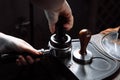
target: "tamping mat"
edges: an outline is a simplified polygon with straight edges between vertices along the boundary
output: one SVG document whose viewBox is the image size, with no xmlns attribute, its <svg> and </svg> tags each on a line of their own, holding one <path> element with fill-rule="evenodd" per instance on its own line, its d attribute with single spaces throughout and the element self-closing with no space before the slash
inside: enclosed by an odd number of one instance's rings
<svg viewBox="0 0 120 80">
<path fill-rule="evenodd" d="M 78 63 L 73 60 L 73 56 L 72 54 L 71 56 L 71 61 L 69 63 L 69 67 L 68 67 L 70 70 L 71 71 L 76 75 L 79 80 L 99 80 L 107 78 L 111 76 L 119 69 L 120 65 L 120 63 L 116 60 L 110 58 L 104 55 L 103 56 L 104 52 L 101 51 L 101 52 L 96 49 L 93 43 L 90 42 L 87 47 L 87 52 L 91 52 L 93 55 L 92 62 L 89 64 L 84 64 L 86 65 L 80 64 Z M 72 41 L 72 53 L 73 54 L 76 49 L 80 49 L 80 45 L 79 45 L 80 43 L 78 39 L 76 39 Z"/>
</svg>

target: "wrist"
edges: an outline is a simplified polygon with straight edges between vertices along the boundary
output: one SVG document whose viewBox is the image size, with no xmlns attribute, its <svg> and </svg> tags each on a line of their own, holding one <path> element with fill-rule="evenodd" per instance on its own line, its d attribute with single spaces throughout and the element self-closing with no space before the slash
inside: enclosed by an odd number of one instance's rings
<svg viewBox="0 0 120 80">
<path fill-rule="evenodd" d="M 31 0 L 32 2 L 33 3 L 41 8 L 41 9 L 52 10 L 60 8 L 65 2 L 67 0 L 50 0 L 52 1 L 44 0 Z"/>
<path fill-rule="evenodd" d="M 48 10 L 57 11 L 61 10 L 62 7 L 66 4 L 66 0 L 63 0 L 59 1 L 61 0 L 56 0 L 56 2 L 55 0 L 53 4 L 52 2 L 50 5 L 47 5 L 49 6 L 44 9 Z"/>
</svg>

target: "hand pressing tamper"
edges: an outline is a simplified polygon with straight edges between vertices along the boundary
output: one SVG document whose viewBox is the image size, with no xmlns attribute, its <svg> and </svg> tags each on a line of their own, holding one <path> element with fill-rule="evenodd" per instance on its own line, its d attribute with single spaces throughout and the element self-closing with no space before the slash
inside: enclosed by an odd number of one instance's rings
<svg viewBox="0 0 120 80">
<path fill-rule="evenodd" d="M 91 32 L 86 29 L 84 29 L 79 32 L 79 37 L 80 41 L 81 49 L 78 49 L 73 52 L 73 59 L 77 62 L 81 64 L 86 64 L 91 62 L 92 60 L 92 53 L 91 52 L 87 50 L 87 46 L 90 40 L 91 36 Z"/>
<path fill-rule="evenodd" d="M 65 33 L 64 24 L 65 22 L 66 24 L 66 18 L 62 16 L 59 16 L 58 21 L 56 24 L 55 30 L 55 34 L 52 35 L 49 42 L 49 46 L 51 51 L 51 54 L 56 57 L 63 58 L 70 57 L 71 51 L 71 37 L 67 34 Z"/>
</svg>

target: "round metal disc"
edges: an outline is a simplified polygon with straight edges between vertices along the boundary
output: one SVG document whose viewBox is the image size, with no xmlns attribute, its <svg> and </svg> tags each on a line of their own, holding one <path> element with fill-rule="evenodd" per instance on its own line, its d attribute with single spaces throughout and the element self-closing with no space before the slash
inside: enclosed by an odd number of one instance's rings
<svg viewBox="0 0 120 80">
<path fill-rule="evenodd" d="M 93 57 L 91 52 L 87 50 L 87 54 L 83 55 L 82 55 L 79 53 L 80 49 L 76 49 L 73 53 L 73 59 L 77 62 L 81 64 L 87 64 L 91 63 L 92 59 L 92 57 Z"/>
</svg>

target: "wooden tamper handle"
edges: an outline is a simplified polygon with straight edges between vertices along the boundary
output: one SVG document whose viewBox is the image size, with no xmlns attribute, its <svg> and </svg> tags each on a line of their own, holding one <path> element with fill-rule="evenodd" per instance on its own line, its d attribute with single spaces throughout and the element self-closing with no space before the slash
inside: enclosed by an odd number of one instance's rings
<svg viewBox="0 0 120 80">
<path fill-rule="evenodd" d="M 83 29 L 79 32 L 79 36 L 81 48 L 79 52 L 81 55 L 86 55 L 87 54 L 86 49 L 91 37 L 91 32 L 87 29 Z"/>
</svg>

